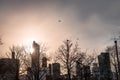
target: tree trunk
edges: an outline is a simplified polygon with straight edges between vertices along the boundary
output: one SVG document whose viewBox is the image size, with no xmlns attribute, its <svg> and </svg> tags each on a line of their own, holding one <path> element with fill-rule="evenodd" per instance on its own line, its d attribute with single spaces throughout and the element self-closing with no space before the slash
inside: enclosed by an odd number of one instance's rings
<svg viewBox="0 0 120 80">
<path fill-rule="evenodd" d="M 68 80 L 71 80 L 71 72 L 69 68 L 68 69 Z"/>
</svg>

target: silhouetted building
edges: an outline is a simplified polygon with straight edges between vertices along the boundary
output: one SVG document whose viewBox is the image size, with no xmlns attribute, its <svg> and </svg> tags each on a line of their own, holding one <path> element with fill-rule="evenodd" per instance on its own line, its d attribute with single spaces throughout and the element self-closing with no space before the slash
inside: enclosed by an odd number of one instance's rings
<svg viewBox="0 0 120 80">
<path fill-rule="evenodd" d="M 40 48 L 39 44 L 37 44 L 34 40 L 33 45 L 34 52 L 33 52 L 31 57 L 32 59 L 31 63 L 31 67 L 28 68 L 27 71 L 28 80 L 47 80 L 48 78 L 46 77 L 50 77 L 49 72 L 49 68 L 47 66 L 47 58 L 45 57 L 42 58 L 42 67 L 40 67 L 40 54 L 39 49 L 40 51 L 39 47 Z"/>
<path fill-rule="evenodd" d="M 47 59 L 48 58 L 44 57 L 42 59 L 42 68 L 46 68 L 47 66 Z"/>
<path fill-rule="evenodd" d="M 40 56 L 39 49 L 39 44 L 37 44 L 34 40 L 33 42 L 33 46 L 32 44 L 34 51 L 32 54 L 32 68 L 36 67 L 39 68 L 39 63 L 40 65 L 39 60 L 39 54 Z"/>
<path fill-rule="evenodd" d="M 47 65 L 47 58 L 45 57 L 42 58 L 42 67 L 40 67 L 40 61 L 39 63 L 40 59 L 39 45 L 34 41 L 33 43 L 33 47 L 34 51 L 31 57 L 32 59 L 31 63 L 31 67 L 30 67 L 27 69 L 28 73 L 27 71 L 28 80 L 53 80 L 54 77 L 54 80 L 57 79 L 58 80 L 59 79 L 60 80 L 61 79 L 60 72 L 60 64 L 58 63 L 53 63 L 52 65 L 50 64 L 48 68 Z"/>
<path fill-rule="evenodd" d="M 33 74 L 33 78 L 36 80 L 39 80 L 39 72 L 40 68 L 39 70 L 40 65 L 39 61 L 40 59 L 39 58 L 40 56 L 39 47 L 40 49 L 39 45 L 40 44 L 38 44 L 34 41 L 33 40 L 33 45 L 32 46 L 34 50 L 34 52 L 32 54 L 32 65 L 31 69 Z"/>
<path fill-rule="evenodd" d="M 49 75 L 52 75 L 52 66 L 53 65 L 49 64 Z"/>
<path fill-rule="evenodd" d="M 82 80 L 83 78 L 83 67 L 81 63 L 82 62 L 77 61 L 76 64 L 76 74 L 77 80 Z"/>
<path fill-rule="evenodd" d="M 90 80 L 91 75 L 90 66 L 85 65 L 84 67 L 83 65 L 84 72 L 84 76 L 85 80 Z"/>
<path fill-rule="evenodd" d="M 49 72 L 48 68 L 42 68 L 39 73 L 39 80 L 46 80 L 46 76 L 50 73 Z"/>
<path fill-rule="evenodd" d="M 18 80 L 19 78 L 19 60 L 17 59 L 15 59 L 14 52 L 12 54 L 12 59 L 8 58 L 4 58 L 0 59 L 0 80 Z"/>
<path fill-rule="evenodd" d="M 100 74 L 99 70 L 98 63 L 93 63 L 92 72 L 94 80 L 99 80 L 100 78 Z"/>
<path fill-rule="evenodd" d="M 100 70 L 100 80 L 112 80 L 112 76 L 110 62 L 109 53 L 101 53 L 98 57 L 99 66 Z"/>
<path fill-rule="evenodd" d="M 53 63 L 52 65 L 53 69 L 52 67 L 53 71 L 53 76 L 54 80 L 60 78 L 60 64 L 58 63 Z"/>
<path fill-rule="evenodd" d="M 49 72 L 47 76 L 46 74 L 46 80 L 53 80 L 52 71 L 52 66 L 53 65 L 49 64 L 48 71 Z"/>
<path fill-rule="evenodd" d="M 77 80 L 90 80 L 91 76 L 91 73 L 90 66 L 86 65 L 83 65 L 82 62 L 77 61 L 76 64 L 76 76 Z"/>
</svg>

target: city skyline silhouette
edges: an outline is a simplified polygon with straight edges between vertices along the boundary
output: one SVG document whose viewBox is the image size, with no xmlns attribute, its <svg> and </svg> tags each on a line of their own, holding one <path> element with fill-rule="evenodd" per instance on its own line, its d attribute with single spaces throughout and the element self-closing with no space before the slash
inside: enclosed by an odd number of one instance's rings
<svg viewBox="0 0 120 80">
<path fill-rule="evenodd" d="M 105 1 L 99 0 L 40 0 L 36 1 L 32 0 L 0 0 L 0 80 L 10 80 L 8 79 L 17 80 L 119 80 L 120 78 L 120 21 L 120 1 L 106 0 Z"/>
</svg>

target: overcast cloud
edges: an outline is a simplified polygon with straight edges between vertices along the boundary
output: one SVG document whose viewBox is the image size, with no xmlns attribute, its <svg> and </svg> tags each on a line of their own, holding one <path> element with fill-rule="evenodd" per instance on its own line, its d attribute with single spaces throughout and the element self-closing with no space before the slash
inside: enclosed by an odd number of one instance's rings
<svg viewBox="0 0 120 80">
<path fill-rule="evenodd" d="M 95 49 L 102 49 L 106 47 L 111 41 L 110 40 L 114 35 L 119 33 L 120 29 L 120 0 L 18 0 L 0 0 L 0 34 L 4 36 L 3 37 L 5 40 L 5 48 L 7 45 L 7 47 L 14 43 L 15 40 L 19 41 L 17 42 L 22 42 L 23 38 L 27 37 L 28 35 L 27 34 L 23 37 L 27 30 L 29 35 L 30 32 L 29 32 L 28 28 L 33 30 L 33 36 L 38 35 L 37 37 L 41 37 L 38 40 L 46 41 L 51 48 L 54 49 L 54 47 L 58 46 L 61 41 L 67 38 L 71 38 L 74 39 L 79 38 L 79 41 L 81 48 L 86 49 L 90 48 Z M 57 21 L 61 20 L 61 22 Z"/>
</svg>

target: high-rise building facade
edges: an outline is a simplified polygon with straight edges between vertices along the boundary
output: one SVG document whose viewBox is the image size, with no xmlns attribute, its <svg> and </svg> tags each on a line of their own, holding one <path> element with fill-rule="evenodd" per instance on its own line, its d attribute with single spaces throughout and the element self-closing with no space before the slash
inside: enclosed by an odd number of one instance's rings
<svg viewBox="0 0 120 80">
<path fill-rule="evenodd" d="M 58 63 L 53 63 L 52 65 L 53 77 L 54 78 L 59 78 L 60 76 L 60 64 Z"/>
<path fill-rule="evenodd" d="M 84 72 L 84 76 L 85 80 L 90 80 L 91 74 L 90 66 L 86 65 L 84 65 L 83 68 Z"/>
<path fill-rule="evenodd" d="M 19 60 L 17 59 L 15 59 L 15 54 L 13 51 L 12 55 L 12 59 L 8 58 L 4 58 L 0 59 L 0 80 L 18 80 L 19 78 Z"/>
<path fill-rule="evenodd" d="M 112 74 L 111 70 L 110 61 L 109 53 L 101 53 L 98 57 L 99 66 L 100 70 L 100 80 L 112 80 Z"/>
<path fill-rule="evenodd" d="M 34 50 L 32 54 L 32 68 L 37 67 L 39 67 L 39 63 L 40 65 L 39 60 L 40 53 L 39 50 L 39 44 L 38 44 L 34 41 L 33 40 L 33 45 L 32 46 Z"/>
<path fill-rule="evenodd" d="M 100 80 L 100 74 L 99 70 L 98 63 L 93 63 L 92 71 L 93 77 L 95 80 Z"/>
<path fill-rule="evenodd" d="M 77 80 L 82 80 L 84 75 L 83 74 L 83 65 L 80 63 L 82 62 L 76 61 L 76 74 Z"/>
<path fill-rule="evenodd" d="M 33 77 L 35 80 L 39 80 L 39 71 L 40 69 L 39 70 L 40 66 L 40 61 L 39 63 L 40 59 L 39 60 L 40 56 L 40 51 L 39 53 L 40 48 L 39 44 L 38 44 L 34 41 L 33 40 L 33 45 L 32 46 L 34 50 L 31 57 L 32 59 L 31 69 L 33 73 Z"/>
</svg>

